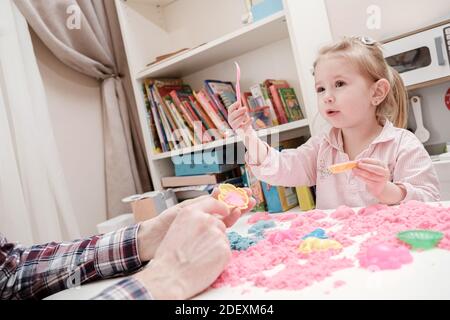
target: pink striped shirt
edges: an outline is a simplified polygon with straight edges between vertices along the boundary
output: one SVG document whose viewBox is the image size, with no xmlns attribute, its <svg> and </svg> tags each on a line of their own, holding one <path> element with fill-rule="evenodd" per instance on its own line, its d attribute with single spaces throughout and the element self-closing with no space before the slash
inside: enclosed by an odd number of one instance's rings
<svg viewBox="0 0 450 320">
<path fill-rule="evenodd" d="M 312 137 L 304 144 L 296 149 L 287 149 L 280 152 L 270 147 L 268 155 L 260 165 L 250 165 L 252 171 L 257 178 L 270 184 L 285 186 L 316 185 L 316 205 L 318 209 L 332 209 L 344 204 L 350 207 L 363 207 L 378 203 L 377 199 L 366 190 L 365 183 L 353 175 L 351 170 L 339 174 L 331 175 L 327 169 L 330 165 L 349 161 L 348 155 L 344 152 L 342 136 L 339 129 L 333 128 L 328 133 Z M 428 153 L 414 134 L 404 129 L 394 127 L 387 119 L 385 124 L 379 136 L 362 152 L 354 159 L 369 158 L 375 158 L 387 164 L 391 174 L 391 182 L 404 185 L 407 192 L 404 202 L 412 199 L 422 201 L 439 201 L 440 195 L 438 178 Z M 248 153 L 246 159 L 248 164 Z"/>
</svg>

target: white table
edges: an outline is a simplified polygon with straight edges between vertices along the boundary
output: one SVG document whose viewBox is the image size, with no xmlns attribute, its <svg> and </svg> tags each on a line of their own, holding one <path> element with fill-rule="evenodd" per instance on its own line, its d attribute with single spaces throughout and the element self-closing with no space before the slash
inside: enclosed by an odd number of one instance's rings
<svg viewBox="0 0 450 320">
<path fill-rule="evenodd" d="M 258 288 L 248 284 L 244 284 L 236 287 L 224 287 L 216 289 L 210 289 L 193 299 L 316 299 L 450 299 L 450 252 L 442 249 L 434 249 L 423 252 L 411 252 L 413 259 L 413 263 L 404 265 L 399 270 L 385 270 L 378 272 L 371 272 L 358 266 L 358 262 L 355 263 L 355 267 L 337 271 L 321 282 L 316 283 L 311 286 L 298 291 L 286 290 L 273 290 L 267 291 L 263 288 Z M 85 285 L 78 289 L 69 289 L 56 294 L 46 299 L 89 299 L 121 279 L 111 279 Z M 247 222 L 249 213 L 238 220 L 231 230 L 246 236 L 249 226 Z M 358 243 L 346 249 L 346 255 L 353 256 L 359 250 Z M 336 280 L 345 281 L 345 285 L 334 289 L 333 285 Z M 445 207 L 450 207 L 450 201 L 441 202 Z M 298 211 L 297 207 L 289 211 Z M 334 210 L 324 210 L 328 213 Z"/>
</svg>

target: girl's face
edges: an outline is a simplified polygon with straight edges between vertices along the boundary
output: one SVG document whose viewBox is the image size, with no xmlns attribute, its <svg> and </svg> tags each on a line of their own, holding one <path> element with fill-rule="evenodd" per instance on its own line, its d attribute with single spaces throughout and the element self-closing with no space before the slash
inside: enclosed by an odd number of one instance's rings
<svg viewBox="0 0 450 320">
<path fill-rule="evenodd" d="M 375 107 L 371 103 L 371 98 L 373 94 L 373 87 L 374 83 L 361 74 L 356 65 L 350 63 L 347 59 L 338 56 L 321 58 L 315 68 L 315 85 L 320 113 L 333 127 L 340 128 L 350 128 L 359 126 L 375 119 Z"/>
</svg>

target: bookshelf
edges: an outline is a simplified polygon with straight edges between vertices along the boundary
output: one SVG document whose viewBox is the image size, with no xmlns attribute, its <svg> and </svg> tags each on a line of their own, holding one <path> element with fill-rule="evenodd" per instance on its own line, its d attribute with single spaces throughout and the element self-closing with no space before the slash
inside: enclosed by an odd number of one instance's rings
<svg viewBox="0 0 450 320">
<path fill-rule="evenodd" d="M 194 146 L 177 150 L 153 155 L 151 159 L 155 160 L 167 158 L 178 155 L 205 150 L 242 142 L 242 138 L 236 135 L 225 139 L 219 140 L 208 143 L 201 145 Z M 289 131 L 299 129 L 307 129 L 302 132 L 302 134 L 306 134 L 310 131 L 307 130 L 308 124 L 307 119 L 304 119 L 288 123 L 281 125 L 268 128 L 257 131 L 259 137 L 266 137 L 272 134 L 280 134 Z"/>
<path fill-rule="evenodd" d="M 282 125 L 258 131 L 259 136 L 268 137 L 278 133 L 281 140 L 317 133 L 323 125 L 317 114 L 316 97 L 311 69 L 317 50 L 323 43 L 331 41 L 331 34 L 324 0 L 310 1 L 283 0 L 284 10 L 250 24 L 242 24 L 241 17 L 246 11 L 244 0 L 115 0 L 122 34 L 139 114 L 151 176 L 155 189 L 161 189 L 161 177 L 172 176 L 174 172 L 172 156 L 242 143 L 241 138 L 234 136 L 205 144 L 163 153 L 153 153 L 153 139 L 148 125 L 144 97 L 142 91 L 142 84 L 145 78 L 161 78 L 180 77 L 196 91 L 202 87 L 204 79 L 215 79 L 235 81 L 234 61 L 239 62 L 242 71 L 241 86 L 242 90 L 248 91 L 250 86 L 270 78 L 287 80 L 296 92 L 306 119 L 287 123 Z M 163 61 L 149 65 L 157 57 L 171 52 L 175 52 L 183 48 L 191 48 Z"/>
<path fill-rule="evenodd" d="M 243 27 L 222 37 L 201 45 L 193 49 L 157 64 L 152 67 L 146 68 L 137 74 L 137 81 L 147 77 L 183 77 L 204 69 L 210 66 L 243 54 L 255 49 L 286 38 L 288 37 L 288 32 L 284 12 L 278 12 L 262 20 Z"/>
</svg>

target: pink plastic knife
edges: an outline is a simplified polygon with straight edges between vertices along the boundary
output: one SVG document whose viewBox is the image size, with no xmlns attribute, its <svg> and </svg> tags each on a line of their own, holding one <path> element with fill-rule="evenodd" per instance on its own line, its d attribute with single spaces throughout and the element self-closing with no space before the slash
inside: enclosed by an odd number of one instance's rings
<svg viewBox="0 0 450 320">
<path fill-rule="evenodd" d="M 241 99 L 240 82 L 240 68 L 238 63 L 236 62 L 235 61 L 236 69 L 236 98 L 238 103 L 240 104 L 241 103 Z"/>
</svg>

